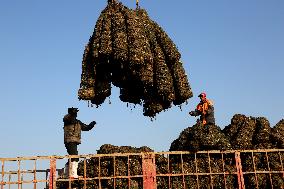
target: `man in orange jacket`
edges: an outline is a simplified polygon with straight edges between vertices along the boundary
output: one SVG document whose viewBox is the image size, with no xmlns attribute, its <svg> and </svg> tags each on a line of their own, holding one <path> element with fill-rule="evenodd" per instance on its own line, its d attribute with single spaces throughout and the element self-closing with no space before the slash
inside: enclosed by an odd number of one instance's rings
<svg viewBox="0 0 284 189">
<path fill-rule="evenodd" d="M 202 92 L 198 97 L 200 98 L 200 103 L 199 103 L 194 111 L 190 111 L 189 114 L 192 116 L 200 116 L 200 122 L 204 125 L 208 125 L 213 124 L 213 125 L 215 124 L 214 111 L 213 103 L 208 99 L 206 97 L 206 93 Z"/>
</svg>

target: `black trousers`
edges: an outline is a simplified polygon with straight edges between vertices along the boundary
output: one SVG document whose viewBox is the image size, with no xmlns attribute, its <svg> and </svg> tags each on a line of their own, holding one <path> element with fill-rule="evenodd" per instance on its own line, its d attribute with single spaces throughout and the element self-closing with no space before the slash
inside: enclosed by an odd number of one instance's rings
<svg viewBox="0 0 284 189">
<path fill-rule="evenodd" d="M 70 155 L 78 155 L 78 150 L 77 148 L 78 144 L 74 142 L 69 142 L 71 143 L 65 143 L 65 146 L 67 150 L 67 153 Z M 74 161 L 78 162 L 79 160 L 79 158 L 73 158 L 71 159 L 72 163 Z"/>
</svg>

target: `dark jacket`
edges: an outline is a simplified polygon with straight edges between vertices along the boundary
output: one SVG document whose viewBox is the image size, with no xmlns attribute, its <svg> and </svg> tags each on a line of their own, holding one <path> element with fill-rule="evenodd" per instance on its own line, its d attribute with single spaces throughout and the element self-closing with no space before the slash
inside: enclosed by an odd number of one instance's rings
<svg viewBox="0 0 284 189">
<path fill-rule="evenodd" d="M 200 120 L 203 125 L 214 124 L 215 124 L 214 109 L 213 103 L 209 100 L 208 101 L 208 98 L 206 102 L 200 102 L 197 106 L 195 110 L 190 112 L 190 115 L 195 116 L 200 116 Z"/>
<path fill-rule="evenodd" d="M 73 142 L 79 144 L 81 143 L 81 131 L 88 131 L 92 129 L 96 123 L 95 121 L 92 122 L 88 125 L 87 125 L 76 119 L 76 117 L 69 114 L 68 114 L 63 117 L 64 126 L 64 143 L 68 143 Z"/>
</svg>

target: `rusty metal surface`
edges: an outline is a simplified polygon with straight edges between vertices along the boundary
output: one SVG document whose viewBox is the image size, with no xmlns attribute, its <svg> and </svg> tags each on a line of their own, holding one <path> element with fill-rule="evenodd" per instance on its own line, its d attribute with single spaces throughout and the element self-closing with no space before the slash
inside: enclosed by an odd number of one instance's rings
<svg viewBox="0 0 284 189">
<path fill-rule="evenodd" d="M 155 154 L 151 153 L 144 153 L 142 157 L 142 161 L 143 179 L 143 188 L 146 189 L 155 189 L 157 188 L 156 181 L 156 171 L 155 158 Z"/>
<path fill-rule="evenodd" d="M 57 159 L 54 158 L 50 159 L 50 168 L 49 183 L 49 189 L 56 189 L 56 160 Z"/>
<path fill-rule="evenodd" d="M 236 168 L 237 168 L 238 182 L 239 189 L 245 189 L 244 180 L 242 169 L 241 159 L 240 156 L 240 152 L 235 152 Z"/>
</svg>

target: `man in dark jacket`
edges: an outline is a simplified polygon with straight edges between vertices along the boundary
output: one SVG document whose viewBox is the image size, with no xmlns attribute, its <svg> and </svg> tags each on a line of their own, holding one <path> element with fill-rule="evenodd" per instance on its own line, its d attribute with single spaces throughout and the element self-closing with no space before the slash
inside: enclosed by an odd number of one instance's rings
<svg viewBox="0 0 284 189">
<path fill-rule="evenodd" d="M 200 97 L 200 102 L 197 106 L 195 110 L 188 113 L 192 116 L 200 116 L 200 121 L 204 126 L 207 125 L 215 124 L 214 109 L 213 102 L 206 98 L 206 93 L 202 93 L 197 97 Z"/>
<path fill-rule="evenodd" d="M 88 125 L 87 125 L 76 119 L 77 117 L 77 112 L 80 111 L 76 108 L 71 107 L 73 108 L 68 108 L 68 114 L 64 116 L 63 120 L 64 124 L 64 143 L 66 148 L 69 155 L 78 155 L 77 145 L 81 144 L 81 131 L 88 131 L 92 129 L 95 125 L 96 123 L 97 122 L 93 121 Z M 75 178 L 78 177 L 77 172 L 79 158 L 72 158 L 70 167 L 69 169 L 69 164 L 66 164 L 66 173 L 68 174 L 71 169 L 70 176 Z"/>
</svg>

